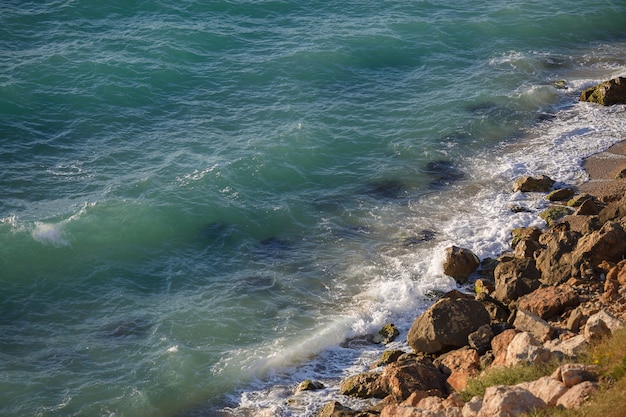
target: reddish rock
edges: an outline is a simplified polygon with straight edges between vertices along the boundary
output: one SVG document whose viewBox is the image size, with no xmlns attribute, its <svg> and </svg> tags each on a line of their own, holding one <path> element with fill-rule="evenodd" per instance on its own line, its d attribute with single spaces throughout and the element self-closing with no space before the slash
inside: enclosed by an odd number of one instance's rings
<svg viewBox="0 0 626 417">
<path fill-rule="evenodd" d="M 540 409 L 546 408 L 545 402 L 533 395 L 527 390 L 520 387 L 499 385 L 487 388 L 484 395 L 482 407 L 476 417 L 514 417 Z"/>
<path fill-rule="evenodd" d="M 465 347 L 464 346 L 463 348 L 446 353 L 435 360 L 435 365 L 438 366 L 439 370 L 446 375 L 450 375 L 454 371 L 468 369 L 472 369 L 479 370 L 480 367 L 479 356 L 476 350 Z"/>
<path fill-rule="evenodd" d="M 416 352 L 433 353 L 465 346 L 469 334 L 477 330 L 480 326 L 490 323 L 490 316 L 482 304 L 472 299 L 460 299 L 442 298 L 434 304 L 415 320 L 407 335 L 407 342 Z"/>
<path fill-rule="evenodd" d="M 471 250 L 464 248 L 460 248 L 456 246 L 451 246 L 446 249 L 446 256 L 443 267 L 445 274 L 453 278 L 460 283 L 465 283 L 470 274 L 476 270 L 480 264 L 480 260 Z"/>
<path fill-rule="evenodd" d="M 507 329 L 492 339 L 491 343 L 494 356 L 494 360 L 492 365 L 504 365 L 506 361 L 506 357 L 507 349 L 517 332 L 513 329 Z"/>
<path fill-rule="evenodd" d="M 380 377 L 379 386 L 382 391 L 392 396 L 398 400 L 406 400 L 414 391 L 423 391 L 436 390 L 442 393 L 446 393 L 445 376 L 434 366 L 432 361 L 426 357 L 421 357 L 417 358 L 412 357 L 405 359 L 401 359 L 387 366 Z"/>
<path fill-rule="evenodd" d="M 616 281 L 621 285 L 626 285 L 626 260 L 622 260 L 612 267 L 609 270 L 606 277 L 607 280 L 612 280 Z"/>
<path fill-rule="evenodd" d="M 539 288 L 531 293 L 521 297 L 518 301 L 518 308 L 532 313 L 544 319 L 547 319 L 560 314 L 568 308 L 577 306 L 579 302 L 578 296 L 570 286 L 561 285 L 557 287 L 550 286 Z"/>
</svg>

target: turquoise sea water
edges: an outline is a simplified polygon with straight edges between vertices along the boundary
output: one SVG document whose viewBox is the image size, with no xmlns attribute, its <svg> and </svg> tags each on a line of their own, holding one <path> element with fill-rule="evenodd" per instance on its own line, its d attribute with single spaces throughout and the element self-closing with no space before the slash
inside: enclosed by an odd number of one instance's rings
<svg viewBox="0 0 626 417">
<path fill-rule="evenodd" d="M 0 413 L 4 416 L 310 416 L 328 399 L 339 399 L 336 386 L 341 377 L 364 368 L 384 347 L 365 341 L 386 322 L 394 321 L 402 332 L 399 347 L 413 318 L 431 302 L 433 293 L 455 287 L 441 271 L 442 249 L 451 244 L 467 245 L 483 258 L 507 249 L 510 226 L 539 224 L 535 214 L 544 204 L 539 197 L 511 194 L 508 186 L 517 175 L 547 173 L 560 182 L 576 184 L 586 179 L 580 168 L 581 158 L 626 138 L 625 106 L 607 109 L 576 102 L 582 88 L 626 72 L 626 1 L 566 1 L 247 1 L 4 1 L 0 9 Z M 294 395 L 295 385 L 307 377 L 325 382 L 326 390 Z M 526 206 L 532 212 L 511 214 L 511 204 Z"/>
</svg>

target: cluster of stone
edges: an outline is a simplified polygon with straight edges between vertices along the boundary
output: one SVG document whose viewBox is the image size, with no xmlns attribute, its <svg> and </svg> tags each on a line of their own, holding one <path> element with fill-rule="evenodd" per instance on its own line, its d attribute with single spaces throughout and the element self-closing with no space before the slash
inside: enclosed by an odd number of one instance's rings
<svg viewBox="0 0 626 417">
<path fill-rule="evenodd" d="M 512 251 L 494 259 L 481 260 L 468 249 L 453 247 L 447 248 L 444 272 L 462 284 L 475 277 L 473 294 L 468 294 L 455 290 L 444 295 L 416 319 L 407 335 L 407 342 L 413 352 L 388 351 L 372 365 L 372 370 L 345 379 L 340 386 L 341 394 L 354 397 L 382 399 L 376 406 L 362 410 L 352 410 L 335 401 L 327 404 L 316 416 L 457 417 L 515 416 L 550 406 L 577 407 L 597 388 L 597 370 L 592 366 L 570 363 L 562 366 L 551 376 L 513 386 L 488 387 L 483 398 L 477 397 L 465 404 L 457 393 L 466 388 L 469 379 L 478 376 L 483 369 L 497 366 L 510 367 L 521 363 L 532 364 L 558 359 L 565 362 L 572 361 L 591 344 L 609 335 L 621 326 L 626 314 L 626 221 L 626 197 L 610 196 L 605 202 L 590 196 L 574 196 L 568 191 L 561 195 L 571 198 L 578 210 L 543 230 L 533 227 L 513 230 Z M 543 176 L 518 180 L 514 187 L 519 192 L 549 192 L 555 182 Z M 584 204 L 593 204 L 594 210 L 580 211 Z M 381 331 L 396 336 L 396 328 Z"/>
</svg>

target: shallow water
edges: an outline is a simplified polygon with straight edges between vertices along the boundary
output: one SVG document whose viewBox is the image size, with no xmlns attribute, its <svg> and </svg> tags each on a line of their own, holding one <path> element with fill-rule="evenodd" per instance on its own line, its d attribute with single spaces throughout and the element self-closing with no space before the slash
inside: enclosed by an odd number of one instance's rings
<svg viewBox="0 0 626 417">
<path fill-rule="evenodd" d="M 156 1 L 98 3 L 78 1 L 6 2 L 0 15 L 0 370 L 0 412 L 7 416 L 153 416 L 234 414 L 296 416 L 311 415 L 326 400 L 337 397 L 336 381 L 367 366 L 383 347 L 364 342 L 364 336 L 391 320 L 404 332 L 437 292 L 455 287 L 441 272 L 442 249 L 453 243 L 471 248 L 482 258 L 507 250 L 510 227 L 540 223 L 535 214 L 546 204 L 538 197 L 510 193 L 510 184 L 519 175 L 545 173 L 562 183 L 577 184 L 586 178 L 579 168 L 582 158 L 625 138 L 624 107 L 603 108 L 576 102 L 582 88 L 626 72 L 625 2 L 578 2 L 574 11 L 568 2 L 516 2 L 328 2 L 322 5 L 293 2 L 180 2 L 175 6 Z M 296 384 L 307 377 L 322 380 L 328 389 L 292 396 Z M 511 214 L 510 205 L 526 206 L 532 212 Z M 565 79 L 565 90 L 552 84 Z"/>
</svg>

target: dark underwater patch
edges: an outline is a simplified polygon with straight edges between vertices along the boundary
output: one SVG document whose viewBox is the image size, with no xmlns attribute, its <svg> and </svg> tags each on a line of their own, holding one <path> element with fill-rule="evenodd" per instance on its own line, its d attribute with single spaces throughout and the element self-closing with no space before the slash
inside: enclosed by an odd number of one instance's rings
<svg viewBox="0 0 626 417">
<path fill-rule="evenodd" d="M 395 179 L 385 179 L 370 184 L 368 189 L 367 194 L 373 197 L 377 198 L 394 199 L 398 199 L 406 197 L 407 193 L 406 186 L 402 181 Z"/>
<path fill-rule="evenodd" d="M 423 171 L 431 177 L 429 184 L 429 189 L 440 189 L 449 186 L 455 182 L 465 179 L 465 173 L 451 162 L 447 160 L 430 161 Z"/>
<path fill-rule="evenodd" d="M 131 336 L 143 336 L 147 334 L 152 325 L 147 319 L 139 318 L 132 320 L 122 320 L 110 323 L 101 328 L 101 332 L 104 336 L 112 338 L 123 338 Z"/>
<path fill-rule="evenodd" d="M 436 232 L 428 229 L 423 229 L 415 235 L 403 239 L 402 244 L 403 246 L 407 247 L 433 240 L 436 236 Z"/>
</svg>

